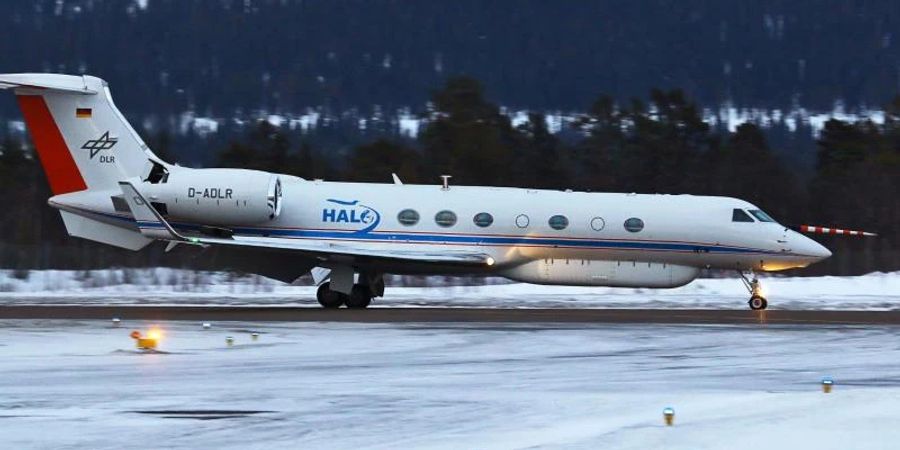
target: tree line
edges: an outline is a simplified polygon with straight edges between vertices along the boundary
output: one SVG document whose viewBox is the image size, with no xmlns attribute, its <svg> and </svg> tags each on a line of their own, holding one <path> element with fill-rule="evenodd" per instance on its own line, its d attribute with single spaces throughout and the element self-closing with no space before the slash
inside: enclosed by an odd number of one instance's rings
<svg viewBox="0 0 900 450">
<path fill-rule="evenodd" d="M 817 140 L 817 161 L 813 174 L 799 171 L 771 148 L 761 127 L 748 122 L 731 131 L 713 128 L 702 120 L 700 107 L 680 90 L 651 90 L 647 98 L 618 102 L 609 96 L 599 96 L 571 129 L 552 132 L 543 113 L 533 111 L 522 123 L 516 123 L 488 98 L 477 79 L 456 76 L 431 93 L 424 127 L 415 140 L 388 136 L 348 148 L 317 146 L 263 120 L 243 136 L 215 149 L 217 166 L 249 168 L 330 180 L 389 182 L 392 172 L 408 183 L 437 183 L 439 175 L 452 174 L 456 184 L 490 185 L 597 191 L 738 196 L 759 206 L 786 225 L 812 224 L 879 231 L 876 239 L 821 238 L 834 252 L 833 258 L 801 272 L 807 274 L 851 274 L 900 269 L 900 107 L 900 96 L 886 106 L 883 122 L 829 120 Z M 0 148 L 0 194 L 8 203 L 0 224 L 2 266 L 20 268 L 126 266 L 184 264 L 167 260 L 158 248 L 137 254 L 67 238 L 58 216 L 45 204 L 50 192 L 28 143 L 7 138 Z M 177 154 L 163 135 L 149 135 L 148 144 L 163 157 Z M 347 156 L 335 159 L 334 152 Z"/>
<path fill-rule="evenodd" d="M 740 106 L 789 109 L 799 103 L 814 110 L 831 109 L 838 98 L 849 106 L 876 105 L 897 88 L 899 49 L 896 0 L 849 0 L 809 1 L 755 0 L 736 5 L 718 0 L 669 1 L 661 0 L 582 2 L 456 0 L 452 2 L 291 0 L 148 1 L 92 0 L 5 0 L 0 22 L 0 72 L 52 72 L 93 74 L 109 81 L 119 102 L 135 114 L 176 115 L 191 109 L 204 116 L 229 117 L 249 107 L 279 113 L 302 111 L 311 105 L 331 107 L 334 111 L 381 106 L 387 110 L 424 103 L 428 88 L 440 83 L 449 74 L 467 73 L 479 77 L 501 103 L 517 108 L 578 110 L 599 88 L 625 97 L 642 95 L 652 86 L 683 87 L 708 108 L 729 100 Z M 15 112 L 0 105 L 0 116 L 13 117 Z"/>
</svg>

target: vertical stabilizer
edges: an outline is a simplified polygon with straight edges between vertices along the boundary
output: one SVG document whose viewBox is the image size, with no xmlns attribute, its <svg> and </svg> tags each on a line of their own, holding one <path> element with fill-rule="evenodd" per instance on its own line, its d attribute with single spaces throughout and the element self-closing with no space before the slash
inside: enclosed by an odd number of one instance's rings
<svg viewBox="0 0 900 450">
<path fill-rule="evenodd" d="M 13 88 L 30 134 L 54 194 L 56 195 L 88 189 L 101 189 L 118 190 L 118 181 L 142 175 L 150 160 L 158 161 L 113 103 L 106 81 L 95 77 L 49 74 L 0 74 L 0 88 Z"/>
</svg>

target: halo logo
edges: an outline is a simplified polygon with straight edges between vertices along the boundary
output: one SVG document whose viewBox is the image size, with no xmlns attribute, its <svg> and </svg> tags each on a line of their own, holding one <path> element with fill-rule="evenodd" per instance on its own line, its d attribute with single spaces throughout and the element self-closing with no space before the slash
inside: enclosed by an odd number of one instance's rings
<svg viewBox="0 0 900 450">
<path fill-rule="evenodd" d="M 357 224 L 366 226 L 355 233 L 367 233 L 375 229 L 380 224 L 380 213 L 368 206 L 360 204 L 358 200 L 348 201 L 333 199 L 327 199 L 327 201 L 342 206 L 337 208 L 324 208 L 322 211 L 322 222 Z"/>
</svg>

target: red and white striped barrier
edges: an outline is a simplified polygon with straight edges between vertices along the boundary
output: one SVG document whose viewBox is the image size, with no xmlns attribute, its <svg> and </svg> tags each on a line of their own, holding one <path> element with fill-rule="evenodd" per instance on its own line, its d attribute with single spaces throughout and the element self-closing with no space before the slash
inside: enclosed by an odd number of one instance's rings
<svg viewBox="0 0 900 450">
<path fill-rule="evenodd" d="M 840 229 L 806 225 L 802 225 L 799 227 L 801 232 L 817 234 L 837 235 L 858 236 L 877 236 L 876 233 L 861 231 Z"/>
</svg>

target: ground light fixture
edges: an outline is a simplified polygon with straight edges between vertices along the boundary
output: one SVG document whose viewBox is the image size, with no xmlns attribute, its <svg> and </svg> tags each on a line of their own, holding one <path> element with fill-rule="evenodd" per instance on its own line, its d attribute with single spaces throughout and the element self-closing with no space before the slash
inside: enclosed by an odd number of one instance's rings
<svg viewBox="0 0 900 450">
<path fill-rule="evenodd" d="M 834 381 L 832 377 L 830 376 L 826 376 L 822 378 L 821 383 L 823 393 L 830 393 L 833 387 Z"/>
<path fill-rule="evenodd" d="M 163 336 L 162 330 L 153 326 L 144 336 L 139 330 L 135 330 L 130 333 L 130 337 L 135 340 L 135 342 L 137 349 L 145 351 L 151 351 L 156 350 L 159 342 Z"/>
<path fill-rule="evenodd" d="M 664 422 L 666 426 L 671 426 L 674 424 L 674 420 L 675 414 L 674 408 L 670 407 L 665 407 L 663 411 Z"/>
</svg>

